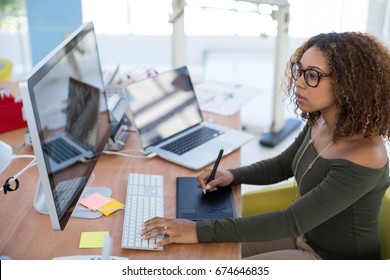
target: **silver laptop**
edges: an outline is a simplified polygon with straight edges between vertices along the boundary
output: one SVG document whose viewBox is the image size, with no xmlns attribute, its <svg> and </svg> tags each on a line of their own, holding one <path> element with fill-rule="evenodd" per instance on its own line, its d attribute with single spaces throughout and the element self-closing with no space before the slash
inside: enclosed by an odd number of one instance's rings
<svg viewBox="0 0 390 280">
<path fill-rule="evenodd" d="M 162 73 L 126 86 L 129 97 L 129 102 L 134 124 L 137 128 L 139 137 L 144 150 L 148 153 L 154 153 L 167 160 L 194 170 L 198 170 L 215 161 L 220 149 L 224 147 L 224 155 L 229 154 L 254 138 L 253 135 L 213 123 L 204 121 L 199 107 L 187 67 L 180 68 Z"/>
</svg>

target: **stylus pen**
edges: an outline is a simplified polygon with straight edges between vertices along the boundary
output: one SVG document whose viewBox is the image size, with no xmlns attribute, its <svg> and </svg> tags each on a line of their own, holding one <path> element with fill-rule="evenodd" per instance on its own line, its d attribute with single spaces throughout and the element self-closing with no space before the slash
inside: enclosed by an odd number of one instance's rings
<svg viewBox="0 0 390 280">
<path fill-rule="evenodd" d="M 207 183 L 208 183 L 213 180 L 218 167 L 220 161 L 222 157 L 224 150 L 224 148 L 220 148 L 222 149 L 220 150 L 214 165 L 211 173 L 209 177 L 208 178 Z M 205 189 L 204 191 L 203 190 L 204 194 L 206 193 Z"/>
</svg>

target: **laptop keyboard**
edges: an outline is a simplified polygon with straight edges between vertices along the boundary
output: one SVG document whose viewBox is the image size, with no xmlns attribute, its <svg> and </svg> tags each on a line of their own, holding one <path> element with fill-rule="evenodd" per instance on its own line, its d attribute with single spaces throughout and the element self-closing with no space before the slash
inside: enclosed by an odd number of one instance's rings
<svg viewBox="0 0 390 280">
<path fill-rule="evenodd" d="M 48 143 L 46 143 L 44 147 L 47 153 L 52 157 L 55 162 L 60 163 L 75 157 L 81 153 L 80 151 L 68 143 L 64 139 L 60 138 L 58 138 Z"/>
<path fill-rule="evenodd" d="M 189 151 L 222 134 L 223 132 L 207 127 L 202 127 L 180 138 L 165 145 L 160 148 L 176 154 L 181 155 Z"/>
</svg>

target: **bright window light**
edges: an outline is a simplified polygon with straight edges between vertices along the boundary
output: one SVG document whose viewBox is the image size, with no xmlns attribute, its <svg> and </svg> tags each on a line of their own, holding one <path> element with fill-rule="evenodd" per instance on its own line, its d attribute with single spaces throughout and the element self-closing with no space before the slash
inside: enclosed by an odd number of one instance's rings
<svg viewBox="0 0 390 280">
<path fill-rule="evenodd" d="M 366 31 L 368 12 L 368 8 L 369 0 L 309 0 L 290 0 L 290 16 L 289 35 L 292 37 L 310 37 L 319 33 L 353 31 Z"/>
<path fill-rule="evenodd" d="M 129 0 L 116 0 L 112 1 L 102 0 L 82 0 L 82 7 L 83 21 L 93 21 L 96 32 L 102 34 L 129 34 L 131 29 L 128 20 L 128 10 Z"/>
<path fill-rule="evenodd" d="M 247 1 L 225 0 L 186 0 L 187 5 L 185 11 L 185 34 L 195 36 L 276 36 L 277 30 L 277 22 L 272 19 L 272 11 L 276 8 L 266 4 L 255 4 Z M 83 21 L 94 21 L 96 32 L 100 34 L 126 34 L 149 35 L 172 35 L 172 25 L 169 21 L 169 16 L 172 10 L 172 0 L 83 0 Z M 369 0 L 289 0 L 290 6 L 290 20 L 289 33 L 291 37 L 308 37 L 323 32 L 366 31 Z"/>
</svg>

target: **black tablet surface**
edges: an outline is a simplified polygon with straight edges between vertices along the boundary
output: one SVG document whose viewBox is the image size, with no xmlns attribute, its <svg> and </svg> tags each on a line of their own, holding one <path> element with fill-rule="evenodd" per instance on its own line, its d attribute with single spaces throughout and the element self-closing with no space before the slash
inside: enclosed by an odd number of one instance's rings
<svg viewBox="0 0 390 280">
<path fill-rule="evenodd" d="M 220 187 L 215 191 L 203 194 L 202 189 L 197 187 L 197 181 L 196 177 L 178 177 L 176 181 L 177 195 L 176 202 L 177 200 L 176 217 L 186 219 L 197 221 L 204 220 L 212 220 L 226 218 L 232 218 L 236 217 L 236 213 L 233 198 L 231 186 L 225 187 Z"/>
</svg>

